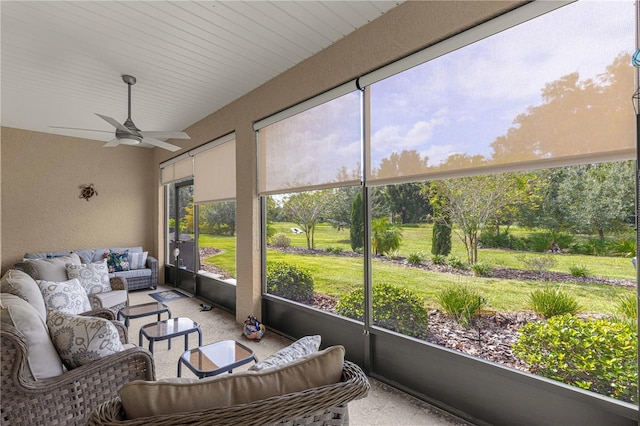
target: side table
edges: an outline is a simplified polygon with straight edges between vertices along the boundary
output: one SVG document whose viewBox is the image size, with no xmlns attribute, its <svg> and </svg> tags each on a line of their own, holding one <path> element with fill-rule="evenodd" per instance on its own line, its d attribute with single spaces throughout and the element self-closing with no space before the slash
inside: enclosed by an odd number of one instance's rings
<svg viewBox="0 0 640 426">
<path fill-rule="evenodd" d="M 118 319 L 123 318 L 125 326 L 128 328 L 130 319 L 134 319 L 146 316 L 157 314 L 157 320 L 161 322 L 161 314 L 167 312 L 169 320 L 171 317 L 171 313 L 169 309 L 165 304 L 158 302 L 150 302 L 150 303 L 128 306 L 119 310 L 118 315 Z"/>
<path fill-rule="evenodd" d="M 142 326 L 139 333 L 139 346 L 143 346 L 143 336 L 149 340 L 149 351 L 153 353 L 154 341 L 168 340 L 168 349 L 171 349 L 171 338 L 177 337 L 183 335 L 185 336 L 185 351 L 188 351 L 188 335 L 193 332 L 198 332 L 198 346 L 202 346 L 202 333 L 199 325 L 194 321 L 185 317 L 178 317 L 176 318 L 164 320 Z"/>
<path fill-rule="evenodd" d="M 178 362 L 177 377 L 181 377 L 181 370 L 182 364 L 186 365 L 198 378 L 202 378 L 216 375 L 225 372 L 231 373 L 233 369 L 240 366 L 256 360 L 253 351 L 240 343 L 232 340 L 221 341 L 194 349 L 185 351 L 181 356 Z"/>
</svg>

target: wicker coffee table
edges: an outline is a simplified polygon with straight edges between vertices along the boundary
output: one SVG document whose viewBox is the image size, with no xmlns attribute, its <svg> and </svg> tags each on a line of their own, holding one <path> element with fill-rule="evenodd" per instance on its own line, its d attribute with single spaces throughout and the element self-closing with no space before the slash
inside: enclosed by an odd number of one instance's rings
<svg viewBox="0 0 640 426">
<path fill-rule="evenodd" d="M 194 321 L 185 317 L 176 318 L 164 320 L 142 326 L 139 333 L 139 346 L 143 346 L 143 336 L 149 340 L 149 351 L 153 353 L 153 346 L 155 341 L 168 340 L 168 349 L 171 349 L 171 338 L 185 335 L 185 351 L 188 351 L 188 335 L 194 332 L 198 332 L 198 346 L 202 346 L 202 333 L 199 325 Z"/>
<path fill-rule="evenodd" d="M 129 327 L 129 320 L 157 314 L 157 320 L 161 322 L 161 314 L 167 312 L 169 320 L 171 317 L 171 313 L 169 309 L 165 304 L 158 302 L 152 302 L 148 303 L 129 306 L 119 310 L 118 315 L 118 320 L 120 317 L 124 318 L 124 323 L 126 327 Z"/>
<path fill-rule="evenodd" d="M 199 378 L 210 377 L 225 372 L 231 373 L 233 369 L 256 360 L 253 351 L 240 343 L 233 340 L 226 340 L 189 350 L 183 353 L 178 362 L 177 376 L 181 378 L 181 368 L 183 363 Z"/>
</svg>

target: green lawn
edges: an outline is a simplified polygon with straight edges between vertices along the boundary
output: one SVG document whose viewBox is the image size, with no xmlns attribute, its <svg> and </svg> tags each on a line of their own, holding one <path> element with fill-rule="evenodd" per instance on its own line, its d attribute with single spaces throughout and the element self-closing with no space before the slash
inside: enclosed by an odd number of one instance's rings
<svg viewBox="0 0 640 426">
<path fill-rule="evenodd" d="M 430 272 L 414 268 L 400 267 L 374 260 L 372 270 L 373 284 L 385 282 L 404 285 L 423 297 L 428 307 L 437 307 L 436 294 L 448 285 L 467 284 L 474 286 L 487 299 L 487 309 L 504 310 L 528 310 L 528 298 L 531 291 L 546 284 L 539 281 L 533 282 L 466 276 L 455 274 Z M 314 278 L 315 291 L 337 296 L 363 285 L 363 261 L 361 257 L 289 254 L 274 250 L 267 250 L 267 262 L 283 261 L 294 264 L 309 270 Z M 573 283 L 550 283 L 562 285 L 564 289 L 575 297 L 584 312 L 615 313 L 615 303 L 621 295 L 636 291 L 632 289 L 599 284 Z M 568 272 L 571 266 L 586 266 L 590 275 L 635 280 L 635 272 L 628 258 L 602 257 L 562 254 L 553 256 L 558 262 L 555 271 Z M 224 253 L 211 257 L 205 261 L 225 269 L 235 277 L 235 237 L 200 235 L 200 246 L 222 249 Z M 431 225 L 417 225 L 403 228 L 403 239 L 399 253 L 403 256 L 420 250 L 430 258 Z M 482 249 L 479 253 L 479 262 L 491 265 L 524 269 L 523 262 L 517 259 L 518 255 L 539 256 L 545 255 L 506 250 Z M 351 251 L 348 230 L 338 232 L 326 223 L 316 227 L 315 248 L 341 247 L 344 251 Z M 274 223 L 276 230 L 287 234 L 291 240 L 292 246 L 306 247 L 305 234 L 293 234 L 290 229 L 297 226 L 292 223 Z M 462 259 L 466 258 L 464 247 L 457 237 L 453 236 L 452 254 Z"/>
</svg>

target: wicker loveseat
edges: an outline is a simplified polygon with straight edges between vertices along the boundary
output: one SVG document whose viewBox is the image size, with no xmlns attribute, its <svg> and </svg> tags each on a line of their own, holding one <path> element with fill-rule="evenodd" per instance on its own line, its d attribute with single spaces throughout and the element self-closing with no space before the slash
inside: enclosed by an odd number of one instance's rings
<svg viewBox="0 0 640 426">
<path fill-rule="evenodd" d="M 0 331 L 0 356 L 2 360 L 0 367 L 1 383 L 0 381 L 2 414 L 0 421 L 0 425 L 83 425 L 96 407 L 114 397 L 122 385 L 134 380 L 155 380 L 155 371 L 152 355 L 144 348 L 134 347 L 63 373 L 61 376 L 37 380 L 25 376 L 28 348 L 24 335 L 13 326 L 2 323 Z M 99 310 L 87 314 L 100 315 Z M 104 310 L 105 315 L 110 316 L 112 312 Z"/>
<path fill-rule="evenodd" d="M 371 387 L 364 372 L 355 364 L 344 361 L 341 380 L 335 383 L 256 401 L 202 410 L 132 419 L 126 419 L 122 401 L 117 397 L 99 406 L 88 420 L 87 425 L 94 426 L 121 425 L 134 426 L 153 425 L 157 426 L 180 425 L 217 425 L 243 426 L 273 424 L 304 425 L 345 425 L 349 423 L 347 402 L 365 397 Z"/>
</svg>

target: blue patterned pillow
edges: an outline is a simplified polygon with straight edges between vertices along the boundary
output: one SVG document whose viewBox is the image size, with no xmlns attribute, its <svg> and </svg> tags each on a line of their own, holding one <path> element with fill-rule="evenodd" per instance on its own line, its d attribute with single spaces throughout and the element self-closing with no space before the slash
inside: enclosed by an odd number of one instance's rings
<svg viewBox="0 0 640 426">
<path fill-rule="evenodd" d="M 109 273 L 111 273 L 130 270 L 130 267 L 128 257 L 128 250 L 118 252 L 111 252 L 105 253 L 105 257 L 107 260 L 108 269 Z"/>
</svg>

